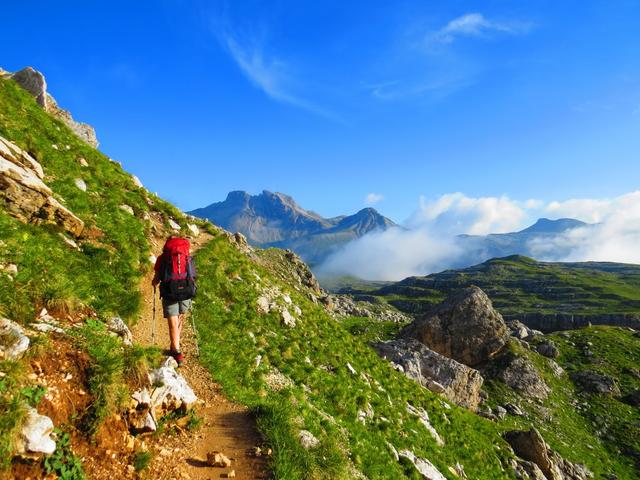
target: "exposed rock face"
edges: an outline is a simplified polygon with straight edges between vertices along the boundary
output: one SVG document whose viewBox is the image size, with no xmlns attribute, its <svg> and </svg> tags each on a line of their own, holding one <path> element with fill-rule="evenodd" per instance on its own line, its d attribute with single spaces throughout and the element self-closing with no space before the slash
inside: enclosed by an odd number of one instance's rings
<svg viewBox="0 0 640 480">
<path fill-rule="evenodd" d="M 44 75 L 31 67 L 27 67 L 19 71 L 8 76 L 24 89 L 34 96 L 37 102 L 47 112 L 64 123 L 82 140 L 93 147 L 97 149 L 98 143 L 94 129 L 90 125 L 75 121 L 69 111 L 60 108 L 55 100 L 47 91 L 47 85 Z"/>
<path fill-rule="evenodd" d="M 415 338 L 437 352 L 448 357 L 470 366 L 475 366 L 489 359 L 505 345 L 509 336 L 509 331 L 501 315 L 493 309 L 490 299 L 480 288 L 473 286 L 464 289 L 450 297 L 432 311 L 403 329 L 400 333 L 400 337 L 407 338 Z"/>
<path fill-rule="evenodd" d="M 318 439 L 310 432 L 306 430 L 299 430 L 299 439 L 301 444 L 303 448 L 307 449 L 311 449 L 317 447 L 320 443 Z"/>
<path fill-rule="evenodd" d="M 549 358 L 557 358 L 560 353 L 557 347 L 554 342 L 550 341 L 545 341 L 537 346 L 537 350 L 540 354 Z"/>
<path fill-rule="evenodd" d="M 432 391 L 443 394 L 450 400 L 459 405 L 472 410 L 476 410 L 480 402 L 480 390 L 483 383 L 483 379 L 479 372 L 460 363 L 435 352 L 416 340 L 408 339 L 398 339 L 373 345 L 379 355 L 388 359 L 401 367 L 404 374 L 421 385 Z"/>
<path fill-rule="evenodd" d="M 334 295 L 328 294 L 320 299 L 333 313 L 339 316 L 356 316 L 370 318 L 379 321 L 391 321 L 395 323 L 405 323 L 409 321 L 410 317 L 392 307 L 383 304 L 375 305 L 366 302 L 358 303 L 351 297 L 347 295 Z"/>
<path fill-rule="evenodd" d="M 30 341 L 26 335 L 22 327 L 16 323 L 6 318 L 0 318 L 0 360 L 16 360 L 20 358 L 29 347 Z"/>
<path fill-rule="evenodd" d="M 43 74 L 30 67 L 26 67 L 19 71 L 9 76 L 13 80 L 36 99 L 37 103 L 46 110 L 48 106 L 47 85 Z"/>
<path fill-rule="evenodd" d="M 0 137 L 0 200 L 9 214 L 26 223 L 52 223 L 60 226 L 77 238 L 82 234 L 84 227 L 84 222 L 63 206 L 53 197 L 51 189 L 43 182 L 44 174 L 41 165 L 26 152 L 4 138 Z"/>
<path fill-rule="evenodd" d="M 399 456 L 405 458 L 411 462 L 424 479 L 429 480 L 446 480 L 446 477 L 429 461 L 425 459 L 418 457 L 412 452 L 408 450 L 403 450 L 399 452 Z"/>
<path fill-rule="evenodd" d="M 109 331 L 120 337 L 125 345 L 132 345 L 133 340 L 133 336 L 130 330 L 124 321 L 119 317 L 115 316 L 110 318 L 107 322 L 107 327 Z"/>
<path fill-rule="evenodd" d="M 536 398 L 545 399 L 551 391 L 540 375 L 535 366 L 530 360 L 525 357 L 517 355 L 511 353 L 507 353 L 498 358 L 487 369 L 487 374 L 492 377 L 502 381 L 508 386 L 516 390 L 520 393 Z"/>
<path fill-rule="evenodd" d="M 613 378 L 607 376 L 590 370 L 585 370 L 571 375 L 571 379 L 582 388 L 584 392 L 591 393 L 607 394 L 616 396 L 620 396 L 620 390 L 616 382 Z"/>
<path fill-rule="evenodd" d="M 516 455 L 527 461 L 534 463 L 542 472 L 547 480 L 586 480 L 594 476 L 585 466 L 579 464 L 575 464 L 564 459 L 557 453 L 550 449 L 538 431 L 534 428 L 528 431 L 510 431 L 505 434 L 505 438 L 512 447 Z"/>
<path fill-rule="evenodd" d="M 29 456 L 48 455 L 53 453 L 56 448 L 56 443 L 50 437 L 53 432 L 54 425 L 52 421 L 49 417 L 38 414 L 34 408 L 28 407 L 26 418 L 17 441 L 16 450 L 18 454 Z"/>
</svg>

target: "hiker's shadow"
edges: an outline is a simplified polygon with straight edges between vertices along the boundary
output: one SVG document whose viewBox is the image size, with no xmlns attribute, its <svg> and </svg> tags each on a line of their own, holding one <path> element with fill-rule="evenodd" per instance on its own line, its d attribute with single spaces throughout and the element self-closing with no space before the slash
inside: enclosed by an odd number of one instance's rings
<svg viewBox="0 0 640 480">
<path fill-rule="evenodd" d="M 200 459 L 194 458 L 190 458 L 185 461 L 191 466 L 201 468 L 205 467 L 209 467 L 209 465 L 207 461 Z"/>
</svg>

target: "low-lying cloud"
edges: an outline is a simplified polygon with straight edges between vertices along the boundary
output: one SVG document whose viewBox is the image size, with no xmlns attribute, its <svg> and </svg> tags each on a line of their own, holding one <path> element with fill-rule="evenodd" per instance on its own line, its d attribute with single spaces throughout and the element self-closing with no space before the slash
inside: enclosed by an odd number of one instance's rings
<svg viewBox="0 0 640 480">
<path fill-rule="evenodd" d="M 532 224 L 538 217 L 559 218 L 573 218 L 592 224 L 553 235 L 537 236 L 515 246 L 516 251 L 506 254 L 523 254 L 545 261 L 608 261 L 640 264 L 640 190 L 611 199 L 572 199 L 561 201 L 543 202 L 539 200 L 516 201 L 505 196 L 477 198 L 468 197 L 461 193 L 447 194 L 431 201 L 421 198 L 418 209 L 405 223 L 407 229 L 395 228 L 382 232 L 373 232 L 349 243 L 329 257 L 317 270 L 318 276 L 349 275 L 372 280 L 398 280 L 414 275 L 424 275 L 446 269 L 468 266 L 485 261 L 496 254 L 492 248 L 471 248 L 479 244 L 472 239 L 460 238 L 460 234 L 480 235 L 518 231 Z"/>
</svg>

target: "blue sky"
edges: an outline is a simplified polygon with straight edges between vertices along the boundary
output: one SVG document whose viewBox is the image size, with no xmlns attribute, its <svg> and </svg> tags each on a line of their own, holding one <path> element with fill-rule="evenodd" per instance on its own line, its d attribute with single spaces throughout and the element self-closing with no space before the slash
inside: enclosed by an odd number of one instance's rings
<svg viewBox="0 0 640 480">
<path fill-rule="evenodd" d="M 146 186 L 186 210 L 224 199 L 228 191 L 241 189 L 256 193 L 264 189 L 289 193 L 304 207 L 328 216 L 353 212 L 365 206 L 367 196 L 380 211 L 399 222 L 416 215 L 420 203 L 438 202 L 444 195 L 459 192 L 470 198 L 507 198 L 521 206 L 533 198 L 543 202 L 615 198 L 639 188 L 640 173 L 640 1 L 404 1 L 320 2 L 304 1 L 100 2 L 11 0 L 3 4 L 3 40 L 0 44 L 0 66 L 13 71 L 29 64 L 45 73 L 51 93 L 78 119 L 95 125 L 102 150 L 141 178 Z"/>
</svg>

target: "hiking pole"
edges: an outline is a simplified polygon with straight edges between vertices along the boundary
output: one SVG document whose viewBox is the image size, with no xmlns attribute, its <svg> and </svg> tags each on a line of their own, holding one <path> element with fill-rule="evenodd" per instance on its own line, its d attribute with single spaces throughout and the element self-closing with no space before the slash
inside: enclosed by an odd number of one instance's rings
<svg viewBox="0 0 640 480">
<path fill-rule="evenodd" d="M 196 353 L 197 357 L 199 357 L 199 338 L 197 328 L 196 330 L 194 311 L 193 306 L 190 314 L 194 336 L 195 341 Z"/>
<path fill-rule="evenodd" d="M 152 344 L 155 344 L 156 338 L 156 287 L 154 284 L 153 291 L 153 305 L 152 326 L 152 332 L 151 334 Z"/>
</svg>

